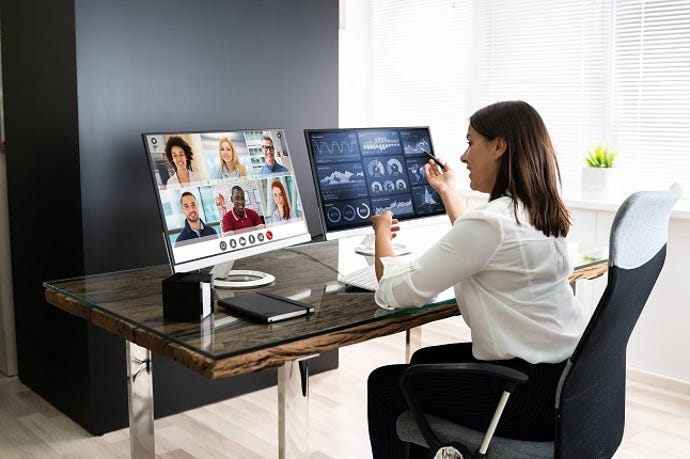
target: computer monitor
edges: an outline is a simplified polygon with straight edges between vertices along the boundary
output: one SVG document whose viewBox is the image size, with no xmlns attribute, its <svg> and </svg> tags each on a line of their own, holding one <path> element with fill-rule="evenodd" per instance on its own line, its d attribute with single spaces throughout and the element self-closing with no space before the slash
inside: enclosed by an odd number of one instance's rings
<svg viewBox="0 0 690 459">
<path fill-rule="evenodd" d="M 293 245 L 311 240 L 284 132 L 282 129 L 244 129 L 210 132 L 171 132 L 142 134 L 164 231 L 165 245 L 173 272 L 187 272 L 212 266 L 213 284 L 218 287 L 253 287 L 267 284 L 276 279 L 269 273 L 254 271 L 232 271 L 232 262 L 237 259 Z"/>
<path fill-rule="evenodd" d="M 366 236 L 358 248 L 358 252 L 369 255 L 373 254 L 373 233 L 370 217 L 390 209 L 403 226 L 436 223 L 445 212 L 440 196 L 427 182 L 423 167 L 429 159 L 428 153 L 435 156 L 429 127 L 390 127 L 388 128 L 310 129 L 305 130 L 306 143 L 321 214 L 322 229 L 326 239 L 362 235 Z M 395 243 L 394 250 L 398 253 L 407 252 L 403 244 Z"/>
</svg>

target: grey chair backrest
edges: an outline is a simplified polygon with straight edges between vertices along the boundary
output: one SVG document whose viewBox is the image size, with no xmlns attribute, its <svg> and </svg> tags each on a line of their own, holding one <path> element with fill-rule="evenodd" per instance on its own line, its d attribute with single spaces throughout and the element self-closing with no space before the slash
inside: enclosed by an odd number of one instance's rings
<svg viewBox="0 0 690 459">
<path fill-rule="evenodd" d="M 569 360 L 560 382 L 556 402 L 556 457 L 611 457 L 621 442 L 624 427 L 625 413 L 626 348 L 631 333 L 655 284 L 665 260 L 669 221 L 672 208 L 681 195 L 681 187 L 675 183 L 668 191 L 640 191 L 629 196 L 619 208 L 613 222 L 610 236 L 608 284 L 574 353 Z"/>
</svg>

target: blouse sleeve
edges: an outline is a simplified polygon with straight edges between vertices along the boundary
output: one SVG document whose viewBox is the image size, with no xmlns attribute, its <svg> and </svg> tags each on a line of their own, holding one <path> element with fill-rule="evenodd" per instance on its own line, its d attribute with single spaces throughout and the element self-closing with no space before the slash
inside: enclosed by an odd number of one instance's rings
<svg viewBox="0 0 690 459">
<path fill-rule="evenodd" d="M 376 302 L 380 307 L 391 309 L 414 306 L 421 306 L 428 303 L 432 298 L 466 278 L 480 271 L 489 261 L 497 251 L 503 238 L 503 233 L 499 218 L 481 211 L 470 211 L 455 222 L 451 230 L 447 233 L 426 252 L 414 261 L 404 261 L 394 257 L 386 257 L 381 260 L 384 267 L 384 271 L 375 295 Z"/>
</svg>

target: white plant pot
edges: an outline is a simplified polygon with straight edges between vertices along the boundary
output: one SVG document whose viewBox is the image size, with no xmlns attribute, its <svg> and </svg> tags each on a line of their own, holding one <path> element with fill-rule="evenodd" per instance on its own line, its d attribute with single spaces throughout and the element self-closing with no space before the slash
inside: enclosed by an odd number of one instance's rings
<svg viewBox="0 0 690 459">
<path fill-rule="evenodd" d="M 614 168 L 605 168 L 583 167 L 582 171 L 581 192 L 582 199 L 600 201 L 614 198 L 618 193 L 618 170 Z"/>
</svg>

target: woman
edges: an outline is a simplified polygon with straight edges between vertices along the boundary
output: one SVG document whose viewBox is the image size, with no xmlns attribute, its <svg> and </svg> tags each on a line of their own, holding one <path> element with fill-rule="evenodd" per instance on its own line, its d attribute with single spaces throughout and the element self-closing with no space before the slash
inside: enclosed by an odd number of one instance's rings
<svg viewBox="0 0 690 459">
<path fill-rule="evenodd" d="M 271 185 L 271 189 L 274 200 L 277 207 L 272 216 L 272 220 L 273 224 L 282 224 L 297 217 L 293 209 L 291 209 L 284 187 L 280 180 L 274 180 Z"/>
<path fill-rule="evenodd" d="M 440 195 L 453 225 L 450 231 L 416 261 L 405 263 L 393 257 L 391 240 L 399 228 L 390 211 L 372 218 L 375 234 L 375 265 L 380 283 L 374 298 L 381 307 L 393 308 L 425 304 L 438 293 L 453 286 L 461 314 L 472 332 L 472 342 L 423 348 L 413 355 L 411 363 L 488 361 L 521 370 L 529 376 L 529 382 L 518 387 L 511 397 L 496 431 L 496 435 L 527 440 L 554 440 L 554 395 L 566 359 L 572 354 L 586 324 L 585 314 L 570 289 L 568 277 L 572 270 L 565 239 L 570 227 L 569 213 L 559 196 L 560 175 L 555 153 L 546 128 L 539 114 L 524 101 L 497 102 L 471 115 L 467 133 L 468 147 L 460 158 L 470 172 L 470 188 L 489 194 L 489 203 L 478 209 L 467 211 L 455 185 L 455 172 L 447 162 L 443 162 L 443 171 L 430 160 L 424 167 L 428 182 Z M 500 397 L 500 388 L 486 377 L 467 376 L 465 380 L 455 379 L 456 388 L 449 397 L 447 382 L 429 377 L 418 383 L 426 412 L 484 431 Z M 407 445 L 396 438 L 395 418 L 407 408 L 399 388 L 399 378 L 406 365 L 390 365 L 373 371 L 368 380 L 369 431 L 374 457 L 405 457 Z"/>
<path fill-rule="evenodd" d="M 219 142 L 219 149 L 220 165 L 218 171 L 218 175 L 220 179 L 231 178 L 242 178 L 247 177 L 247 172 L 245 167 L 239 160 L 236 148 L 231 140 L 225 137 L 222 137 Z"/>
<path fill-rule="evenodd" d="M 191 163 L 193 159 L 194 155 L 190 146 L 185 140 L 178 136 L 170 136 L 166 142 L 165 151 L 165 156 L 176 171 L 167 181 L 167 186 L 186 186 L 194 182 L 201 182 L 205 179 L 202 174 L 193 171 Z"/>
</svg>

